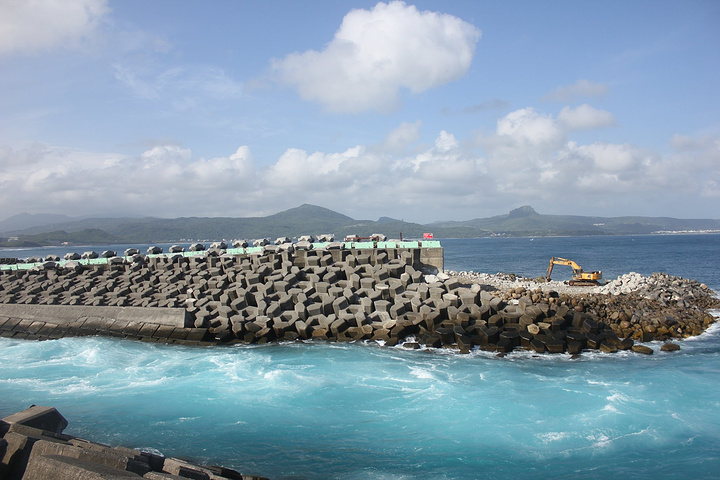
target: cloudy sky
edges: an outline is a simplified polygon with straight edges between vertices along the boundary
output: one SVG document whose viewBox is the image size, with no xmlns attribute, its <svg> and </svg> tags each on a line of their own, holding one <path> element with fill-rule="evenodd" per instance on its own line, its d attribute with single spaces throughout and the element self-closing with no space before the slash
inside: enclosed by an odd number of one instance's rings
<svg viewBox="0 0 720 480">
<path fill-rule="evenodd" d="M 77 215 L 252 216 L 271 214 L 309 202 L 358 218 L 375 219 L 383 215 L 423 223 L 444 219 L 460 220 L 497 215 L 528 203 L 541 213 L 613 216 L 636 215 L 720 219 L 720 2 L 714 1 L 429 1 L 384 3 L 335 0 L 296 1 L 72 0 L 0 0 L 0 219 L 22 212 Z"/>
</svg>

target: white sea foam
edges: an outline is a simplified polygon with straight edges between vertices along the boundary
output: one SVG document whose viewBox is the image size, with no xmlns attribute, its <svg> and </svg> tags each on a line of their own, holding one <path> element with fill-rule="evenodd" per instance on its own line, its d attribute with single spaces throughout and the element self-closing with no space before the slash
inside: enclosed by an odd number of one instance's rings
<svg viewBox="0 0 720 480">
<path fill-rule="evenodd" d="M 420 379 L 425 379 L 434 380 L 435 378 L 431 371 L 427 369 L 418 367 L 410 367 L 410 374 Z"/>
<path fill-rule="evenodd" d="M 659 356 L 624 359 L 609 354 L 592 361 L 573 361 L 548 355 L 540 362 L 530 356 L 460 355 L 445 352 L 421 353 L 360 343 L 352 345 L 295 344 L 207 349 L 176 348 L 106 339 L 75 339 L 71 341 L 14 343 L 0 339 L 0 391 L 8 408 L 21 409 L 28 403 L 51 403 L 70 419 L 93 417 L 87 410 L 100 413 L 96 429 L 117 431 L 114 442 L 128 444 L 141 435 L 144 445 L 159 444 L 165 450 L 193 454 L 206 446 L 212 434 L 213 463 L 242 466 L 237 446 L 241 444 L 250 462 L 261 462 L 282 456 L 293 471 L 304 472 L 334 463 L 341 465 L 372 458 L 372 468 L 362 471 L 366 478 L 421 469 L 420 478 L 439 478 L 448 466 L 455 468 L 476 457 L 497 477 L 529 478 L 516 470 L 492 470 L 492 460 L 502 452 L 513 452 L 531 467 L 567 457 L 579 468 L 591 467 L 595 452 L 611 449 L 618 461 L 630 461 L 624 450 L 652 456 L 661 447 L 683 448 L 683 441 L 696 436 L 688 455 L 711 456 L 706 446 L 720 440 L 720 422 L 716 414 L 720 387 L 711 381 L 720 373 L 717 345 L 706 341 L 698 356 Z M 119 427 L 112 413 L 118 410 L 135 414 Z M 73 352 L 92 351 L 95 362 L 76 361 Z M 474 478 L 471 474 L 451 470 L 453 478 Z M 261 463 L 253 470 L 263 474 L 270 463 Z M 436 461 L 443 463 L 429 474 L 426 466 Z M 328 474 L 325 478 L 345 478 L 346 472 Z M 205 424 L 205 429 L 187 428 L 197 423 Z M 268 476 L 283 477 L 270 467 Z"/>
<path fill-rule="evenodd" d="M 587 383 L 590 385 L 597 385 L 606 387 L 611 386 L 611 384 L 607 382 L 593 380 L 591 379 L 587 379 Z"/>
<path fill-rule="evenodd" d="M 568 432 L 548 432 L 546 433 L 537 434 L 537 436 L 543 443 L 547 444 L 551 443 L 565 440 L 571 437 Z"/>
</svg>

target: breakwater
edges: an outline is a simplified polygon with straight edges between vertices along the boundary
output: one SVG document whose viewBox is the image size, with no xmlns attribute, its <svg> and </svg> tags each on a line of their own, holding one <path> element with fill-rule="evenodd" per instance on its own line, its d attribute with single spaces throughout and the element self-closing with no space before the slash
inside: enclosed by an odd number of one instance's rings
<svg viewBox="0 0 720 480">
<path fill-rule="evenodd" d="M 11 480 L 44 480 L 48 478 L 63 480 L 114 478 L 130 478 L 163 479 L 174 478 L 248 480 L 264 480 L 263 477 L 244 475 L 234 470 L 217 466 L 201 466 L 178 458 L 168 458 L 154 453 L 121 447 L 113 447 L 62 433 L 69 423 L 55 408 L 34 405 L 25 410 L 11 415 L 0 420 L 0 478 Z"/>
<path fill-rule="evenodd" d="M 649 354 L 634 341 L 666 340 L 698 334 L 715 320 L 706 310 L 713 307 L 711 290 L 690 283 L 679 300 L 660 295 L 650 298 L 622 295 L 570 295 L 543 288 L 517 287 L 500 291 L 462 277 L 445 275 L 425 276 L 430 271 L 442 270 L 442 249 L 436 241 L 431 246 L 416 243 L 406 248 L 390 248 L 371 243 L 367 248 L 348 248 L 341 242 L 316 247 L 306 242 L 298 249 L 267 245 L 250 252 L 215 249 L 172 255 L 139 255 L 95 259 L 84 263 L 75 261 L 35 263 L 32 267 L 5 268 L 0 274 L 0 336 L 37 339 L 82 335 L 107 335 L 140 340 L 203 345 L 222 343 L 259 343 L 300 340 L 347 341 L 376 341 L 389 345 L 448 347 L 466 353 L 475 348 L 505 353 L 517 348 L 554 353 L 579 353 L 586 348 L 610 352 L 630 349 Z"/>
</svg>

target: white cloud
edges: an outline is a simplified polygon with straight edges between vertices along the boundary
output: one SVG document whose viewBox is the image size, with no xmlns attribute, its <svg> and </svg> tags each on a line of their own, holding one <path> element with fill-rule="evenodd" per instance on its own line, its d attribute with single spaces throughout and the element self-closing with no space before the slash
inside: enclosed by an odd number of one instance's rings
<svg viewBox="0 0 720 480">
<path fill-rule="evenodd" d="M 384 151 L 377 146 L 360 145 L 337 152 L 311 152 L 289 147 L 270 167 L 257 166 L 247 145 L 226 156 L 207 159 L 177 145 L 158 145 L 134 156 L 87 152 L 36 144 L 18 148 L 0 148 L 0 201 L 8 215 L 20 212 L 57 212 L 71 215 L 92 214 L 140 214 L 160 216 L 241 216 L 273 213 L 305 203 L 322 205 L 359 218 L 387 215 L 414 221 L 428 221 L 445 218 L 468 219 L 480 216 L 480 207 L 502 214 L 511 205 L 530 204 L 546 212 L 569 211 L 607 215 L 655 210 L 659 203 L 676 208 L 689 198 L 720 199 L 720 138 L 677 136 L 676 141 L 696 148 L 667 155 L 632 145 L 597 142 L 581 145 L 571 139 L 555 117 L 524 108 L 499 119 L 496 131 L 485 142 L 482 156 L 446 130 L 438 132 L 434 144 L 419 147 L 413 153 Z M 404 124 L 396 129 L 412 132 L 414 124 Z M 686 216 L 699 216 L 691 210 Z"/>
<path fill-rule="evenodd" d="M 435 142 L 436 149 L 441 152 L 447 152 L 455 149 L 459 147 L 459 143 L 453 135 L 443 130 L 437 138 Z"/>
<path fill-rule="evenodd" d="M 408 147 L 420 139 L 420 134 L 419 130 L 421 126 L 422 122 L 418 120 L 414 123 L 402 122 L 400 126 L 390 131 L 383 141 L 378 147 L 379 150 L 386 152 L 397 154 L 402 152 Z"/>
<path fill-rule="evenodd" d="M 610 125 L 613 120 L 612 114 L 584 105 L 576 109 L 564 108 L 556 118 L 527 108 L 510 113 L 499 120 L 495 132 L 478 138 L 486 156 L 485 166 L 486 170 L 485 183 L 495 188 L 500 197 L 536 205 L 540 201 L 566 210 L 570 198 L 578 211 L 592 211 L 600 206 L 631 213 L 636 207 L 650 212 L 658 209 L 658 201 L 667 206 L 676 208 L 694 196 L 717 197 L 720 183 L 720 144 L 717 137 L 708 136 L 698 137 L 675 136 L 671 143 L 679 150 L 675 155 L 664 156 L 657 152 L 632 145 L 597 142 L 581 145 L 569 139 L 573 131 Z"/>
<path fill-rule="evenodd" d="M 416 7 L 397 0 L 388 4 L 379 3 L 370 10 L 353 9 L 346 16 L 331 42 L 320 52 L 313 50 L 289 55 L 283 59 L 274 61 L 272 66 L 280 81 L 286 84 L 295 86 L 303 99 L 319 102 L 331 112 L 392 111 L 400 105 L 400 90 L 405 88 L 416 94 L 457 79 L 466 73 L 471 63 L 480 32 L 476 27 L 454 16 L 430 11 L 418 11 Z"/>
<path fill-rule="evenodd" d="M 342 188 L 343 185 L 351 184 L 355 181 L 362 181 L 363 173 L 363 168 L 372 167 L 371 162 L 364 162 L 362 158 L 369 159 L 364 148 L 359 146 L 348 149 L 344 152 L 328 154 L 317 152 L 311 154 L 299 149 L 289 149 L 281 156 L 277 162 L 268 169 L 266 176 L 267 183 L 270 187 L 288 191 L 311 189 L 324 191 L 328 189 Z"/>
<path fill-rule="evenodd" d="M 548 101 L 553 101 L 567 103 L 573 102 L 582 97 L 590 97 L 595 98 L 604 96 L 610 91 L 607 85 L 592 82 L 586 79 L 580 79 L 575 84 L 562 86 L 558 87 L 553 91 L 545 95 L 542 99 Z"/>
<path fill-rule="evenodd" d="M 488 156 L 488 161 L 504 168 L 523 169 L 530 163 L 540 161 L 548 155 L 560 149 L 567 142 L 567 134 L 559 123 L 551 115 L 537 113 L 533 108 L 529 107 L 511 112 L 497 121 L 496 133 L 479 138 L 479 142 Z"/>
<path fill-rule="evenodd" d="M 131 90 L 136 96 L 144 99 L 168 102 L 177 110 L 190 110 L 196 108 L 202 108 L 202 104 L 211 101 L 224 103 L 230 99 L 239 98 L 242 94 L 243 88 L 242 84 L 232 79 L 221 69 L 214 67 L 197 65 L 191 68 L 174 67 L 162 70 L 158 70 L 155 64 L 142 66 L 138 64 L 117 63 L 113 66 L 115 73 L 115 78 Z"/>
<path fill-rule="evenodd" d="M 551 116 L 544 114 L 538 114 L 533 108 L 525 108 L 510 113 L 498 121 L 497 126 L 497 135 L 502 138 L 516 144 L 521 144 L 537 146 L 545 145 L 552 146 L 557 144 L 563 137 L 563 133 Z"/>
<path fill-rule="evenodd" d="M 584 130 L 612 126 L 615 124 L 615 118 L 613 114 L 607 111 L 597 109 L 587 104 L 583 104 L 574 109 L 567 106 L 563 108 L 556 119 L 568 130 Z"/>
<path fill-rule="evenodd" d="M 0 202 L 7 206 L 12 205 L 15 211 L 48 212 L 62 208 L 62 213 L 73 215 L 100 213 L 122 214 L 171 215 L 218 215 L 239 201 L 241 192 L 256 190 L 256 181 L 254 167 L 249 149 L 245 145 L 228 157 L 210 159 L 194 158 L 190 150 L 172 146 L 157 146 L 137 156 L 87 152 L 42 145 L 32 145 L 24 148 L 0 150 Z"/>
<path fill-rule="evenodd" d="M 710 134 L 705 134 L 697 137 L 686 135 L 675 134 L 670 140 L 670 146 L 677 151 L 692 152 L 690 151 L 720 152 L 720 139 Z"/>
<path fill-rule="evenodd" d="M 37 51 L 51 49 L 58 46 L 72 46 L 91 34 L 102 17 L 109 12 L 106 0 L 3 0 L 0 4 L 0 55 L 33 53 Z"/>
<path fill-rule="evenodd" d="M 573 153 L 584 157 L 590 160 L 594 168 L 602 172 L 625 173 L 635 171 L 642 165 L 643 159 L 642 152 L 638 149 L 629 145 L 623 145 L 603 143 L 595 143 L 570 149 Z"/>
</svg>

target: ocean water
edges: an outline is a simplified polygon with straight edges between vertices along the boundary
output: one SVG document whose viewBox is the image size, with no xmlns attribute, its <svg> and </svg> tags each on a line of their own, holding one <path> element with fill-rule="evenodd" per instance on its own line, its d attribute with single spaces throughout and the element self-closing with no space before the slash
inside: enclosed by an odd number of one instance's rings
<svg viewBox="0 0 720 480">
<path fill-rule="evenodd" d="M 714 326 L 701 336 L 683 341 L 680 352 L 662 353 L 654 342 L 655 355 L 592 353 L 572 361 L 569 356 L 514 353 L 502 359 L 483 351 L 464 356 L 443 351 L 387 348 L 372 344 L 293 343 L 274 345 L 197 348 L 147 344 L 104 338 L 79 338 L 40 342 L 0 339 L 0 417 L 35 404 L 55 406 L 71 422 L 65 432 L 107 444 L 153 449 L 167 456 L 187 457 L 202 463 L 226 465 L 247 473 L 278 479 L 352 479 L 603 478 L 618 476 L 637 478 L 717 478 L 720 467 L 720 327 Z M 700 280 L 718 291 L 720 277 L 714 269 L 720 262 L 720 235 L 444 240 L 446 269 L 541 276 L 551 255 L 569 257 L 589 269 L 602 269 L 607 279 L 633 270 L 644 274 L 660 271 Z M 553 277 L 562 280 L 559 267 Z"/>
</svg>

